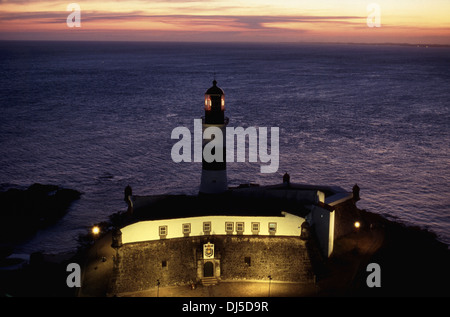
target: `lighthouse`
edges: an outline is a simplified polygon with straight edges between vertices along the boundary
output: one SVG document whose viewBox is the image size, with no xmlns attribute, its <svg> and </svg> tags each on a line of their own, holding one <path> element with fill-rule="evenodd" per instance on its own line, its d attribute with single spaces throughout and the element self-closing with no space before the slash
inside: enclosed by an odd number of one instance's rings
<svg viewBox="0 0 450 317">
<path fill-rule="evenodd" d="M 223 133 L 216 135 L 212 135 L 210 139 L 203 139 L 202 148 L 203 149 L 211 142 L 222 144 L 222 159 L 212 161 L 205 159 L 204 151 L 202 151 L 202 169 L 200 189 L 200 193 L 209 194 L 216 194 L 225 192 L 228 188 L 227 181 L 226 167 L 225 130 L 229 120 L 225 115 L 225 95 L 222 89 L 217 86 L 217 81 L 213 80 L 213 86 L 206 91 L 205 96 L 205 114 L 202 118 L 202 126 L 203 132 L 210 127 L 215 127 L 220 129 Z M 221 142 L 216 142 L 221 140 L 214 139 L 218 137 L 222 138 Z M 213 152 L 217 149 L 213 148 Z"/>
</svg>

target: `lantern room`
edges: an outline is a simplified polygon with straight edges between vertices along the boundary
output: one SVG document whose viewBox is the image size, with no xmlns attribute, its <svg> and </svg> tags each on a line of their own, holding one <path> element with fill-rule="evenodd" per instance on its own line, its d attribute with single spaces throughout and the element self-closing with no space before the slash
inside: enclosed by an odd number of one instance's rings
<svg viewBox="0 0 450 317">
<path fill-rule="evenodd" d="M 215 79 L 213 82 L 213 86 L 206 91 L 205 96 L 205 123 L 214 124 L 220 124 L 224 122 L 225 101 L 224 94 L 223 90 L 217 86 L 217 82 Z"/>
<path fill-rule="evenodd" d="M 205 111 L 210 111 L 212 107 L 212 102 L 211 95 L 207 94 L 205 94 Z M 225 109 L 225 99 L 223 94 L 220 99 L 221 109 L 221 111 L 224 111 Z"/>
</svg>

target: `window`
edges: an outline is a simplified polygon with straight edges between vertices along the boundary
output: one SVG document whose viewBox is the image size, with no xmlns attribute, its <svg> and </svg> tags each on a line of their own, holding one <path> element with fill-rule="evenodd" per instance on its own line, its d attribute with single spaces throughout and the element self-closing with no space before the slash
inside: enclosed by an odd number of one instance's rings
<svg viewBox="0 0 450 317">
<path fill-rule="evenodd" d="M 159 234 L 161 239 L 162 237 L 162 239 L 166 237 L 167 236 L 168 228 L 167 226 L 159 226 Z"/>
<path fill-rule="evenodd" d="M 269 225 L 269 234 L 273 235 L 274 234 L 276 233 L 277 225 L 277 223 L 275 222 L 270 222 Z"/>
<path fill-rule="evenodd" d="M 211 222 L 203 222 L 203 230 L 204 234 L 209 234 L 211 231 Z"/>
<path fill-rule="evenodd" d="M 205 109 L 206 111 L 210 111 L 211 109 L 211 96 L 209 95 L 205 95 Z"/>
<path fill-rule="evenodd" d="M 260 223 L 258 222 L 252 222 L 252 233 L 254 234 L 258 234 L 260 230 Z"/>
<path fill-rule="evenodd" d="M 160 263 L 162 264 L 162 268 L 166 268 L 167 266 L 167 262 L 168 261 L 164 260 Z"/>
<path fill-rule="evenodd" d="M 186 223 L 182 225 L 182 231 L 184 236 L 189 236 L 189 235 L 191 231 L 191 225 L 190 223 Z"/>
<path fill-rule="evenodd" d="M 247 266 L 251 266 L 251 257 L 246 257 L 245 256 L 244 261 Z"/>
<path fill-rule="evenodd" d="M 242 234 L 244 231 L 244 222 L 237 222 L 236 225 L 236 231 L 238 234 Z"/>
<path fill-rule="evenodd" d="M 227 234 L 232 234 L 234 229 L 234 223 L 232 222 L 226 222 L 225 225 L 225 230 Z"/>
</svg>

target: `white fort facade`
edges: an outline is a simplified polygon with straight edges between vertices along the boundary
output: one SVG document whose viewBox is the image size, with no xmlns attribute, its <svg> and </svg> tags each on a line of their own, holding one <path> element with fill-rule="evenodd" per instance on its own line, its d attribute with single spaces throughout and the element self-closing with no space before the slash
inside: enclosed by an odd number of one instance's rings
<svg viewBox="0 0 450 317">
<path fill-rule="evenodd" d="M 301 233 L 301 226 L 306 219 L 284 212 L 279 216 L 270 217 L 266 216 L 259 217 L 241 216 L 210 216 L 144 221 L 133 224 L 122 229 L 122 243 L 128 243 L 166 239 L 189 237 L 224 235 L 248 235 L 255 236 L 260 235 L 283 236 L 295 236 L 299 237 Z"/>
<path fill-rule="evenodd" d="M 155 196 L 143 196 L 133 195 L 129 187 L 125 192 L 125 199 L 129 206 L 127 213 L 123 213 L 123 220 L 113 233 L 113 246 L 117 251 L 114 263 L 114 271 L 108 291 L 109 295 L 118 295 L 166 285 L 202 284 L 207 285 L 229 280 L 273 280 L 314 284 L 316 264 L 333 255 L 334 239 L 351 231 L 353 222 L 358 216 L 356 212 L 354 192 L 348 192 L 337 186 L 320 186 L 291 183 L 287 174 L 283 178 L 283 183 L 270 186 L 243 185 L 236 188 L 228 188 L 226 173 L 226 163 L 203 162 L 200 194 L 196 196 L 177 195 Z M 215 85 L 205 93 L 205 124 L 224 125 L 227 119 L 224 115 L 224 93 Z"/>
<path fill-rule="evenodd" d="M 121 240 L 123 244 L 169 239 L 193 237 L 204 237 L 225 235 L 230 236 L 270 236 L 301 237 L 305 223 L 309 226 L 314 225 L 316 229 L 316 234 L 324 255 L 328 256 L 333 252 L 334 232 L 335 223 L 334 218 L 335 212 L 317 205 L 311 205 L 311 210 L 308 214 L 302 217 L 283 211 L 277 216 L 243 216 L 225 215 L 226 211 L 224 209 L 224 215 L 208 215 L 196 217 L 176 218 L 156 220 L 149 220 L 136 222 L 121 229 Z"/>
</svg>

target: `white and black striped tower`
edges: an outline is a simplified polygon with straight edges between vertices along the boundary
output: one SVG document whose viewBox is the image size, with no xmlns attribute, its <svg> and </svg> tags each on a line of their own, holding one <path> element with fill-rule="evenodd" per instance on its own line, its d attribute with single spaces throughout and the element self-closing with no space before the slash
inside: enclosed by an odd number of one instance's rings
<svg viewBox="0 0 450 317">
<path fill-rule="evenodd" d="M 221 162 L 214 160 L 211 162 L 206 161 L 204 156 L 202 153 L 202 171 L 200 189 L 200 193 L 209 194 L 216 194 L 225 192 L 228 188 L 227 180 L 226 167 L 225 129 L 229 119 L 224 115 L 225 107 L 224 91 L 218 87 L 215 79 L 213 82 L 213 86 L 206 91 L 205 96 L 205 115 L 202 119 L 203 132 L 207 127 L 216 127 L 222 130 L 222 134 L 223 156 Z M 204 139 L 202 149 L 212 140 Z"/>
</svg>

